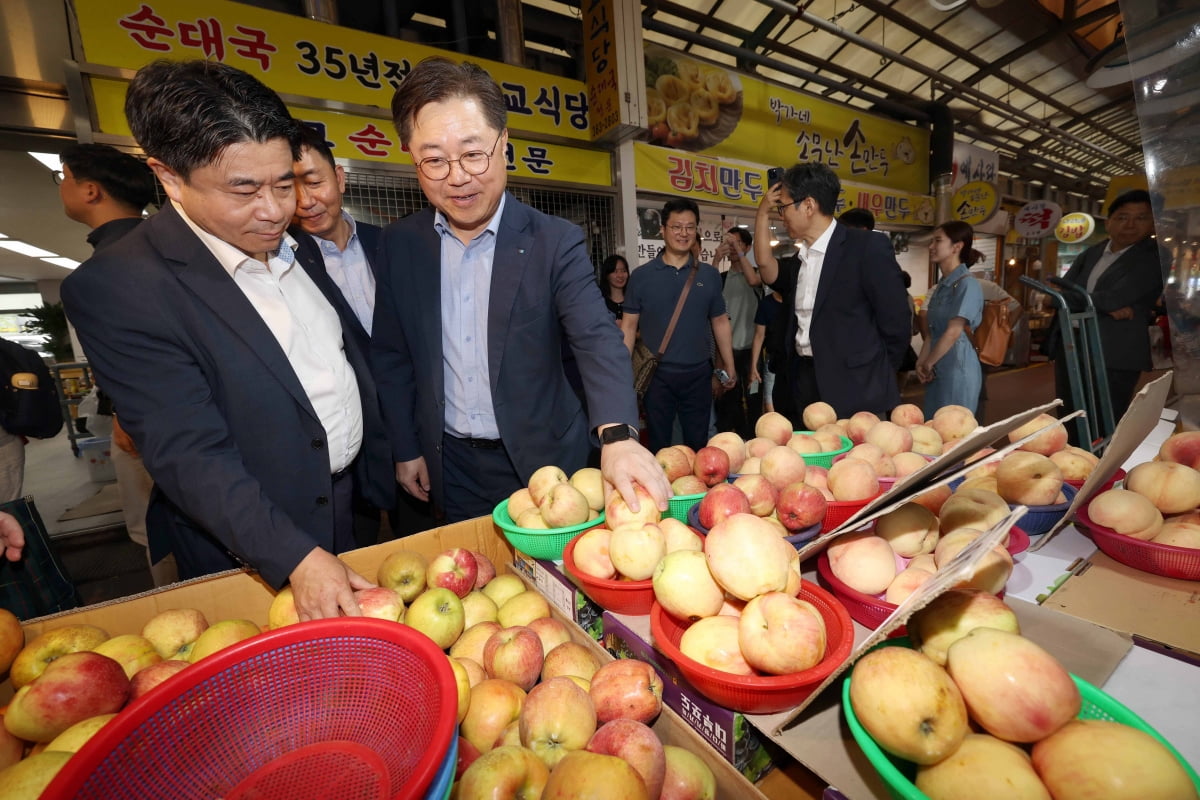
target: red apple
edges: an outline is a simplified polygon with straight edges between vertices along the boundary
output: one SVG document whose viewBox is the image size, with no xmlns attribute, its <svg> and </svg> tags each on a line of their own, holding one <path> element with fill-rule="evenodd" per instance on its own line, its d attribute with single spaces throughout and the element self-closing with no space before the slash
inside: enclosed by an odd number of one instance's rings
<svg viewBox="0 0 1200 800">
<path fill-rule="evenodd" d="M 455 779 L 456 782 L 460 781 L 465 772 L 481 755 L 480 751 L 464 737 L 458 736 L 458 751 Z"/>
<path fill-rule="evenodd" d="M 460 726 L 460 733 L 482 753 L 492 750 L 495 742 L 509 724 L 519 719 L 520 712 L 526 697 L 526 692 L 514 683 L 508 680 L 488 678 L 473 686 L 467 713 Z"/>
<path fill-rule="evenodd" d="M 596 708 L 598 720 L 603 723 L 620 718 L 625 718 L 648 724 L 658 716 L 662 707 L 662 681 L 654 667 L 644 662 L 631 659 L 620 659 L 601 666 L 591 678 L 590 696 Z"/>
<path fill-rule="evenodd" d="M 189 662 L 177 659 L 172 659 L 155 663 L 143 668 L 134 674 L 131 679 L 130 701 L 136 699 L 190 665 Z"/>
<path fill-rule="evenodd" d="M 820 490 L 801 481 L 789 484 L 782 489 L 776 504 L 776 512 L 779 519 L 790 532 L 800 531 L 823 521 L 828 507 L 828 502 Z"/>
<path fill-rule="evenodd" d="M 474 587 L 479 568 L 473 554 L 470 550 L 463 548 L 452 548 L 441 553 L 432 559 L 426 573 L 426 586 L 431 587 L 448 588 L 460 598 L 465 597 Z"/>
<path fill-rule="evenodd" d="M 730 471 L 730 460 L 728 454 L 719 447 L 706 446 L 697 451 L 692 472 L 708 486 L 712 487 L 725 481 Z"/>
<path fill-rule="evenodd" d="M 11 664 L 10 679 L 14 688 L 18 689 L 32 682 L 56 659 L 66 654 L 90 650 L 109 638 L 108 633 L 102 629 L 92 625 L 80 624 L 72 624 L 49 630 L 37 636 L 19 651 Z"/>
<path fill-rule="evenodd" d="M 530 799 L 542 797 L 549 778 L 549 771 L 545 764 L 533 751 L 520 746 L 508 745 L 484 752 L 471 763 L 456 786 L 458 800 L 494 800 L 498 798 Z"/>
<path fill-rule="evenodd" d="M 23 648 L 25 644 L 24 632 L 20 620 L 12 612 L 7 609 L 0 608 L 0 675 L 6 674 L 17 655 Z"/>
<path fill-rule="evenodd" d="M 732 485 L 742 491 L 749 502 L 751 512 L 759 516 L 767 516 L 775 509 L 779 492 L 767 478 L 760 474 L 744 474 L 737 478 Z"/>
<path fill-rule="evenodd" d="M 665 769 L 663 788 L 659 800 L 716 800 L 716 786 L 715 777 L 706 763 L 694 753 L 677 746 L 664 745 Z"/>
<path fill-rule="evenodd" d="M 25 740 L 36 742 L 48 742 L 77 722 L 95 716 L 119 711 L 129 698 L 130 682 L 120 664 L 111 658 L 92 652 L 77 652 L 63 655 L 51 662 L 34 682 L 19 689 L 4 714 L 4 723 L 9 732 Z"/>
<path fill-rule="evenodd" d="M 355 591 L 355 598 L 364 617 L 380 619 L 391 621 L 402 621 L 405 609 L 404 604 L 397 592 L 386 587 L 379 586 Z"/>
<path fill-rule="evenodd" d="M 655 733 L 643 723 L 628 719 L 618 718 L 603 724 L 595 733 L 587 744 L 587 750 L 594 753 L 616 756 L 633 766 L 644 782 L 648 797 L 657 799 L 661 794 L 665 778 L 666 762 L 663 746 Z"/>
<path fill-rule="evenodd" d="M 671 482 L 671 486 L 675 495 L 691 495 L 704 493 L 708 487 L 701 479 L 689 472 L 688 474 L 680 477 Z"/>
<path fill-rule="evenodd" d="M 541 795 L 523 795 L 499 794 L 500 797 L 531 797 L 539 796 L 544 800 L 561 800 L 589 798 L 604 798 L 608 800 L 649 800 L 650 796 L 641 777 L 634 768 L 621 758 L 581 750 L 568 753 L 552 772 Z M 460 800 L 469 800 L 460 796 Z"/>
<path fill-rule="evenodd" d="M 543 654 L 547 654 L 558 645 L 571 640 L 571 633 L 566 624 L 553 617 L 540 617 L 529 622 L 527 626 L 536 633 L 541 641 L 543 649 Z"/>
<path fill-rule="evenodd" d="M 738 513 L 751 514 L 752 510 L 750 502 L 744 492 L 733 484 L 719 483 L 710 488 L 699 502 L 698 515 L 700 524 L 706 528 L 710 529 L 720 522 Z"/>
<path fill-rule="evenodd" d="M 672 482 L 683 476 L 692 474 L 692 465 L 691 460 L 683 450 L 675 446 L 668 446 L 657 451 L 655 455 L 656 460 L 662 468 L 668 480 Z"/>
<path fill-rule="evenodd" d="M 537 681 L 543 665 L 544 658 L 541 640 L 533 630 L 524 626 L 515 626 L 495 631 L 485 644 L 483 655 L 483 665 L 489 677 L 509 680 L 527 691 L 532 688 Z"/>
<path fill-rule="evenodd" d="M 600 659 L 587 647 L 572 640 L 558 645 L 546 654 L 543 665 L 541 677 L 543 681 L 562 676 L 577 676 L 590 681 L 601 665 Z"/>
<path fill-rule="evenodd" d="M 477 568 L 476 580 L 473 589 L 481 589 L 496 576 L 496 571 L 494 566 L 490 559 L 484 554 L 478 551 L 471 551 L 476 560 Z"/>
</svg>

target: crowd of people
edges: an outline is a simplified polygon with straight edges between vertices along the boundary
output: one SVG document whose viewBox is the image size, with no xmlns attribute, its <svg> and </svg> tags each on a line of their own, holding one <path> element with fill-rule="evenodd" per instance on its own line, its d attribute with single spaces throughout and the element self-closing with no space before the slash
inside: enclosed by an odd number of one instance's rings
<svg viewBox="0 0 1200 800">
<path fill-rule="evenodd" d="M 935 229 L 928 252 L 940 275 L 925 304 L 928 332 L 915 359 L 913 301 L 889 239 L 860 208 L 834 218 L 841 187 L 836 173 L 820 163 L 795 164 L 763 195 L 750 228 L 725 230 L 712 265 L 699 258 L 700 209 L 689 198 L 672 198 L 660 210 L 662 251 L 642 265 L 613 254 L 594 269 L 580 227 L 534 209 L 506 190 L 507 109 L 501 87 L 475 64 L 431 57 L 417 65 L 394 95 L 391 115 L 429 206 L 382 229 L 354 219 L 342 205 L 346 177 L 320 132 L 295 121 L 276 93 L 245 72 L 212 61 L 154 62 L 139 70 L 128 87 L 124 111 L 146 163 L 103 146 L 83 145 L 63 153 L 63 200 L 67 213 L 93 227 L 94 255 L 62 283 L 63 304 L 114 413 L 114 436 L 128 459 L 122 488 L 131 534 L 147 544 L 151 563 L 167 581 L 249 564 L 275 587 L 291 583 L 301 620 L 359 613 L 352 591 L 371 585 L 335 555 L 376 541 L 385 513 L 396 534 L 484 515 L 547 463 L 572 472 L 597 456 L 603 476 L 637 510 L 639 484 L 663 511 L 672 492 L 653 452 L 678 440 L 698 450 L 718 428 L 750 437 L 759 414 L 774 409 L 797 421 L 808 404 L 823 400 L 844 417 L 862 409 L 885 414 L 901 402 L 898 373 L 910 365 L 925 388 L 926 414 L 951 403 L 977 409 L 984 381 L 969 335 L 980 321 L 984 290 L 968 269 L 978 258 L 969 224 L 948 221 Z M 1073 269 L 1112 320 L 1127 320 L 1156 295 L 1149 279 L 1127 292 L 1124 262 L 1146 251 L 1142 207 L 1115 203 L 1109 248 Z M 629 357 L 639 337 L 661 359 L 639 405 Z M 771 245 L 771 223 L 780 219 L 798 252 L 781 257 Z M 0 524 L 8 559 L 20 558 L 21 530 Z M 143 220 L 153 175 L 167 198 L 160 211 Z M 1110 371 L 1145 368 L 1113 358 Z"/>
</svg>

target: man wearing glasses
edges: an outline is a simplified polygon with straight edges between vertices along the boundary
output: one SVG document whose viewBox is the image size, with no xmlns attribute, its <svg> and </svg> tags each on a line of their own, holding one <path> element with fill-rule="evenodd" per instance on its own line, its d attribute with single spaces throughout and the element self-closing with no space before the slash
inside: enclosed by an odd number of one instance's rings
<svg viewBox="0 0 1200 800">
<path fill-rule="evenodd" d="M 810 163 L 792 166 L 764 196 L 756 213 L 754 249 L 762 280 L 784 296 L 784 308 L 790 310 L 778 351 L 789 354 L 773 391 L 776 410 L 797 422 L 807 404 L 819 401 L 829 402 L 843 419 L 860 410 L 884 415 L 900 402 L 896 373 L 911 339 L 911 316 L 901 275 L 890 241 L 883 235 L 838 224 L 834 218 L 841 187 L 837 175 L 824 164 Z M 799 249 L 799 256 L 777 259 L 770 246 L 770 216 L 772 209 L 782 218 L 788 233 Z"/>
<path fill-rule="evenodd" d="M 679 420 L 683 443 L 697 451 L 707 443 L 713 404 L 713 341 L 719 357 L 718 366 L 725 371 L 717 378 L 727 390 L 737 384 L 730 320 L 726 310 L 720 273 L 713 266 L 698 262 L 692 250 L 698 242 L 699 209 L 695 202 L 685 197 L 668 200 L 661 212 L 664 246 L 660 254 L 631 273 L 627 288 L 621 325 L 626 347 L 632 352 L 639 329 L 650 351 L 658 353 L 686 283 L 691 283 L 664 353 L 643 398 L 651 451 L 671 445 L 675 419 Z"/>
<path fill-rule="evenodd" d="M 414 67 L 392 101 L 393 120 L 403 145 L 413 157 L 419 183 L 432 206 L 387 226 L 382 239 L 371 349 L 400 485 L 412 496 L 433 501 L 435 511 L 451 522 L 489 514 L 497 503 L 524 485 L 537 468 L 554 464 L 569 474 L 587 463 L 591 437 L 599 437 L 602 473 L 633 507 L 638 505 L 631 482 L 642 484 L 663 511 L 672 492 L 659 465 L 638 442 L 631 365 L 595 281 L 582 230 L 567 221 L 538 212 L 507 193 L 507 111 L 501 88 L 479 66 L 432 57 Z M 583 409 L 563 370 L 564 342 L 579 365 L 587 407 Z"/>
</svg>

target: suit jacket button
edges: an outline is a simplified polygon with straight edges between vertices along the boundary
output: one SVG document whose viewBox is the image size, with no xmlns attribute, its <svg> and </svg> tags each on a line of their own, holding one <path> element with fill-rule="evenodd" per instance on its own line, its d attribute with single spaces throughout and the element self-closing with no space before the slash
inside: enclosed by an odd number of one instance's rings
<svg viewBox="0 0 1200 800">
<path fill-rule="evenodd" d="M 323 440 L 319 438 L 314 438 L 311 442 L 311 447 L 314 449 L 319 450 L 323 448 L 324 444 Z"/>
<path fill-rule="evenodd" d="M 316 499 L 316 504 L 319 506 L 326 506 L 329 502 L 328 497 L 324 495 L 319 495 Z"/>
</svg>

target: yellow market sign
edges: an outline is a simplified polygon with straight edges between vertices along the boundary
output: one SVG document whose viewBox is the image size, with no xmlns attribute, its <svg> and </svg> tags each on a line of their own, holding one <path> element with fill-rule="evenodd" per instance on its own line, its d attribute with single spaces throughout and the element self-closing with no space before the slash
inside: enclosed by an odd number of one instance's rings
<svg viewBox="0 0 1200 800">
<path fill-rule="evenodd" d="M 695 155 L 672 149 L 636 142 L 634 146 L 636 184 L 640 191 L 676 196 L 688 196 L 700 203 L 716 203 L 754 208 L 758 206 L 767 185 L 766 168 L 760 165 L 735 162 Z M 904 225 L 927 225 L 932 223 L 934 209 L 931 197 L 843 181 L 837 213 L 853 207 L 865 208 L 872 211 L 881 224 Z"/>
<path fill-rule="evenodd" d="M 509 174 L 514 177 L 550 180 L 607 187 L 612 185 L 611 155 L 607 152 L 591 150 L 559 144 L 549 144 L 510 137 L 505 155 Z M 412 165 L 410 155 L 402 150 L 391 121 L 324 110 L 289 107 L 296 118 L 322 128 L 335 157 L 407 165 Z M 123 111 L 126 82 L 94 77 L 91 82 L 99 131 L 121 136 L 132 136 Z"/>
<path fill-rule="evenodd" d="M 999 197 L 995 187 L 990 183 L 983 181 L 973 181 L 963 185 L 953 195 L 950 206 L 952 218 L 974 225 L 982 224 L 994 215 L 999 205 Z"/>
<path fill-rule="evenodd" d="M 1057 224 L 1054 233 L 1056 238 L 1061 242 L 1071 244 L 1081 242 L 1090 237 L 1095 230 L 1095 220 L 1091 215 L 1084 212 L 1073 212 L 1062 217 Z"/>
<path fill-rule="evenodd" d="M 277 92 L 388 109 L 394 92 L 414 66 L 426 57 L 439 55 L 461 60 L 461 55 L 397 39 L 336 26 L 226 0 L 207 0 L 203 5 L 183 0 L 74 0 L 73 5 L 86 60 L 95 64 L 134 70 L 155 59 L 212 59 L 251 73 Z M 518 130 L 583 140 L 590 139 L 587 93 L 582 82 L 491 61 L 475 59 L 502 86 L 508 106 L 510 127 Z"/>
</svg>

